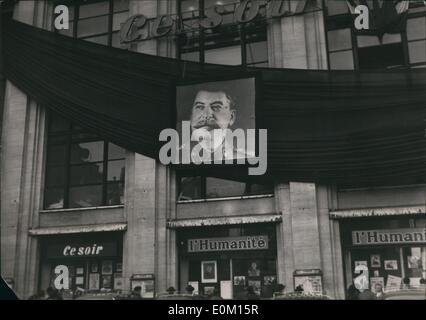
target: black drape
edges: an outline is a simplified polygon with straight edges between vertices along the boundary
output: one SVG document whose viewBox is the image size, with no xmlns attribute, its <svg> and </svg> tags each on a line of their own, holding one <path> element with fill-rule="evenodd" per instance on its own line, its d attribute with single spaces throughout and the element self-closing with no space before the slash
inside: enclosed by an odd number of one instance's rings
<svg viewBox="0 0 426 320">
<path fill-rule="evenodd" d="M 260 73 L 262 81 L 260 88 L 261 100 L 257 107 L 256 127 L 268 129 L 268 175 L 255 179 L 367 183 L 413 183 L 426 181 L 426 149 L 425 128 L 426 106 L 426 70 L 419 69 L 370 72 L 338 71 L 317 71 L 282 69 L 248 69 Z M 174 59 L 148 55 L 108 47 L 70 38 L 13 21 L 6 21 L 4 27 L 4 73 L 8 79 L 40 104 L 130 150 L 157 158 L 160 145 L 158 141 L 159 132 L 165 128 L 174 127 L 174 89 L 176 82 L 184 76 L 186 80 L 202 79 L 207 76 L 243 73 L 242 67 L 236 67 L 180 62 Z M 218 176 L 246 175 L 246 171 L 224 166 L 216 168 L 206 166 L 196 168 Z"/>
</svg>

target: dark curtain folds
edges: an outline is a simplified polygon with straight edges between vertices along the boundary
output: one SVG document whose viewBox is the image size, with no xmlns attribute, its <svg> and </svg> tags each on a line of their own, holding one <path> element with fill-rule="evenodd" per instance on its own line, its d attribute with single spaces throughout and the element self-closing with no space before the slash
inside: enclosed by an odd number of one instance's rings
<svg viewBox="0 0 426 320">
<path fill-rule="evenodd" d="M 282 69 L 244 69 L 237 67 L 180 62 L 174 59 L 136 53 L 77 40 L 10 20 L 4 23 L 4 70 L 6 78 L 42 105 L 130 150 L 155 158 L 161 145 L 158 140 L 159 132 L 165 128 L 174 127 L 175 102 L 174 91 L 176 82 L 182 80 L 201 80 L 214 77 L 251 71 L 258 72 L 262 80 L 260 88 L 261 100 L 257 106 L 256 127 L 268 129 L 268 171 L 264 177 L 248 177 L 246 168 L 197 166 L 197 170 L 217 176 L 266 180 L 281 180 L 363 184 L 382 183 L 418 183 L 426 181 L 426 148 L 425 129 L 426 107 L 426 70 L 419 69 L 370 72 L 338 71 L 317 71 Z"/>
</svg>

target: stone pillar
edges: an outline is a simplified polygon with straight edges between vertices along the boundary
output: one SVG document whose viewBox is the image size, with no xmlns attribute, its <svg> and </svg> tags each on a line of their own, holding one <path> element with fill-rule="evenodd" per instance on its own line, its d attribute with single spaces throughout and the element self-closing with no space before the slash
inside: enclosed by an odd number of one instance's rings
<svg viewBox="0 0 426 320">
<path fill-rule="evenodd" d="M 14 290 L 20 298 L 26 298 L 38 290 L 39 250 L 38 238 L 28 236 L 28 228 L 38 227 L 38 215 L 41 208 L 42 190 L 42 177 L 45 143 L 45 111 L 11 83 L 7 80 L 5 94 L 2 135 L 1 170 L 2 183 L 1 196 L 1 264 L 2 276 L 14 280 Z M 49 6 L 46 2 L 22 1 L 16 4 L 13 19 L 43 28 Z"/>
<path fill-rule="evenodd" d="M 322 9 L 322 1 L 318 0 L 314 1 L 309 1 L 306 9 L 306 13 L 302 15 L 284 17 L 278 20 L 271 22 L 268 29 L 269 63 L 271 67 L 284 68 L 307 69 L 327 69 L 327 60 L 326 41 L 324 25 L 324 18 Z M 291 10 L 294 12 L 299 1 L 290 1 Z"/>
</svg>

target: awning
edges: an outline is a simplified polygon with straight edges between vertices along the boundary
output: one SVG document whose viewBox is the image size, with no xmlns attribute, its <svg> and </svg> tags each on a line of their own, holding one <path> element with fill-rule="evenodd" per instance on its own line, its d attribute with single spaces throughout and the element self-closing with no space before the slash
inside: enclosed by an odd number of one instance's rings
<svg viewBox="0 0 426 320">
<path fill-rule="evenodd" d="M 270 215 L 254 215 L 244 216 L 222 217 L 208 218 L 188 219 L 170 220 L 166 223 L 168 228 L 177 228 L 194 227 L 209 226 L 232 225 L 243 224 L 266 223 L 274 223 L 282 221 L 282 216 L 279 214 L 272 214 Z"/>
<path fill-rule="evenodd" d="M 366 208 L 346 210 L 338 210 L 330 212 L 330 218 L 333 219 L 354 218 L 359 217 L 389 216 L 406 215 L 422 215 L 426 216 L 426 206 L 410 206 L 406 207 L 392 207 L 370 208 Z"/>
<path fill-rule="evenodd" d="M 29 235 L 36 236 L 52 235 L 63 234 L 88 233 L 95 232 L 102 232 L 121 231 L 125 231 L 127 228 L 127 223 L 121 223 L 117 224 L 108 224 L 86 225 L 75 226 L 57 227 L 49 227 L 29 229 Z"/>
</svg>

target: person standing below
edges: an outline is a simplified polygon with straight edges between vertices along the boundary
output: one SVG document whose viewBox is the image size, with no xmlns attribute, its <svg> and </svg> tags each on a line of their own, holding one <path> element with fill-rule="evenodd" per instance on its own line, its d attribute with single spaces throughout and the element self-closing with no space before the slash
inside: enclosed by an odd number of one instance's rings
<svg viewBox="0 0 426 320">
<path fill-rule="evenodd" d="M 381 284 L 377 283 L 375 285 L 375 290 L 376 300 L 385 300 L 386 298 L 385 294 L 383 290 L 383 286 Z"/>
<path fill-rule="evenodd" d="M 352 284 L 348 287 L 347 294 L 347 300 L 357 300 L 359 299 L 359 295 L 360 291 L 356 288 L 354 284 Z"/>
</svg>

